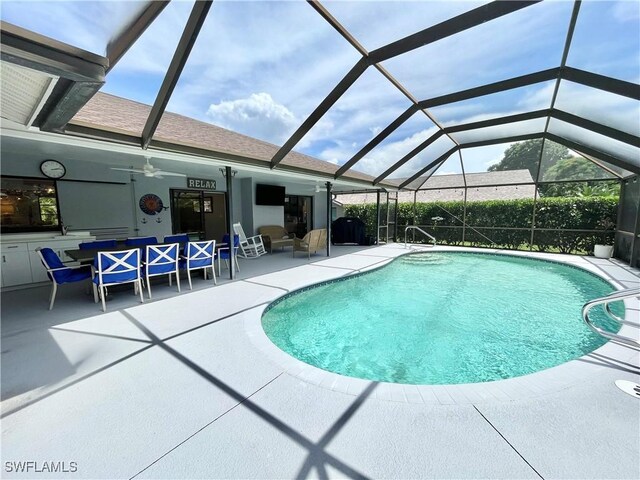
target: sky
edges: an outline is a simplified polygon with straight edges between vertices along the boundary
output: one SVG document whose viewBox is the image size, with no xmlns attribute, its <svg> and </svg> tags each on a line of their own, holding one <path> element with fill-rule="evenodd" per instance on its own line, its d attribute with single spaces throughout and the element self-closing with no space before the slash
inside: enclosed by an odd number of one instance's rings
<svg viewBox="0 0 640 480">
<path fill-rule="evenodd" d="M 361 56 L 305 1 L 215 1 L 169 103 L 167 109 L 281 146 L 357 61 Z M 421 100 L 557 66 L 559 66 L 574 2 L 560 0 L 543 2 L 384 62 L 383 66 Z M 340 166 L 410 105 L 409 101 L 374 68 L 369 68 L 300 142 L 294 149 Z M 586 0 L 582 4 L 568 60 L 570 66 L 634 82 L 640 82 L 640 1 L 607 2 Z M 140 9 L 140 1 L 77 1 L 19 2 L 2 0 L 1 19 L 99 54 L 105 54 L 107 45 Z M 326 1 L 322 4 L 369 51 L 479 6 L 487 2 L 449 1 L 387 2 L 388 1 Z M 173 0 L 109 74 L 103 91 L 152 105 L 194 2 Z M 431 114 L 445 126 L 550 107 L 554 82 L 548 82 L 431 109 Z M 556 103 L 561 109 L 638 135 L 639 103 L 563 80 Z M 377 176 L 434 133 L 438 128 L 423 114 L 419 112 L 356 165 L 358 170 Z M 500 159 L 508 144 L 463 150 L 465 171 L 483 171 Z M 445 136 L 391 175 L 396 178 L 409 176 L 454 146 Z M 509 134 L 540 132 L 544 127 L 544 120 L 509 126 Z M 456 141 L 481 140 L 495 131 L 453 134 Z M 460 161 L 447 161 L 437 173 L 461 173 Z"/>
</svg>

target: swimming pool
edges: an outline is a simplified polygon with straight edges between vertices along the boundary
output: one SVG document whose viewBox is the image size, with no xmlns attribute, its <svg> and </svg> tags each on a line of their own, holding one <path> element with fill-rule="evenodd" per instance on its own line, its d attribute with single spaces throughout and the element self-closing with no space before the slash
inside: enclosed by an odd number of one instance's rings
<svg viewBox="0 0 640 480">
<path fill-rule="evenodd" d="M 603 345 L 607 341 L 591 331 L 581 320 L 581 307 L 587 301 L 615 290 L 608 282 L 582 269 L 559 263 L 511 255 L 456 252 L 431 252 L 406 255 L 375 271 L 313 286 L 285 296 L 270 305 L 263 315 L 262 326 L 269 339 L 281 349 L 302 361 L 328 371 L 363 379 L 406 384 L 452 384 L 482 382 L 519 376 L 555 366 L 584 355 Z M 599 311 L 594 311 L 594 320 L 613 332 L 619 327 Z M 624 306 L 618 304 L 611 307 L 617 315 L 624 315 Z"/>
</svg>

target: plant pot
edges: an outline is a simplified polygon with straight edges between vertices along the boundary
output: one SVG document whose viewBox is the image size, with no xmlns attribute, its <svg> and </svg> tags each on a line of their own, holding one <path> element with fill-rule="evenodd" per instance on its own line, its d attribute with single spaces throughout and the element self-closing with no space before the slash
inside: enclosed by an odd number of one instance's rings
<svg viewBox="0 0 640 480">
<path fill-rule="evenodd" d="M 594 247 L 594 256 L 597 258 L 603 258 L 608 259 L 612 257 L 613 255 L 613 251 L 614 247 L 610 245 L 604 245 L 596 244 Z"/>
</svg>

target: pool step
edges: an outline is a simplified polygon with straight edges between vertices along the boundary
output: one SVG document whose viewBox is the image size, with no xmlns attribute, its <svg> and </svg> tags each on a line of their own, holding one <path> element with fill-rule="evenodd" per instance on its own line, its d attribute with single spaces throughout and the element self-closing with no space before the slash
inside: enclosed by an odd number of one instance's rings
<svg viewBox="0 0 640 480">
<path fill-rule="evenodd" d="M 403 263 L 417 265 L 427 265 L 444 264 L 450 261 L 440 256 L 426 255 L 409 255 L 403 258 Z"/>
</svg>

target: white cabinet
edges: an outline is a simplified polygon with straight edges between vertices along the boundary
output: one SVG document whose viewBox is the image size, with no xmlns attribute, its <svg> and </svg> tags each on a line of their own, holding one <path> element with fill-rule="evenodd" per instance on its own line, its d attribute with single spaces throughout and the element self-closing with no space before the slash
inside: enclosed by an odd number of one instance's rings
<svg viewBox="0 0 640 480">
<path fill-rule="evenodd" d="M 13 286 L 31 283 L 32 279 L 30 264 L 29 254 L 27 250 L 27 244 L 20 243 L 14 244 L 2 244 L 0 247 L 1 260 L 0 264 L 1 268 L 0 273 L 3 287 Z"/>
<path fill-rule="evenodd" d="M 65 250 L 77 249 L 79 243 L 96 239 L 90 235 L 83 236 L 69 235 L 52 237 L 45 239 L 41 236 L 25 237 L 11 241 L 6 237 L 2 237 L 0 264 L 0 275 L 2 287 L 11 287 L 49 281 L 48 277 L 45 269 L 36 250 L 38 248 L 51 248 L 60 258 L 64 262 L 74 261 L 65 254 Z"/>
</svg>

